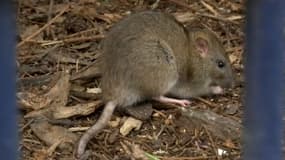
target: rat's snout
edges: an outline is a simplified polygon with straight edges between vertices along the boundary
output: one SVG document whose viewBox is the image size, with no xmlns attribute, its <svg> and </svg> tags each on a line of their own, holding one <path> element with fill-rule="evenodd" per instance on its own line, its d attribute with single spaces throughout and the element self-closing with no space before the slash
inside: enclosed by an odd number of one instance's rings
<svg viewBox="0 0 285 160">
<path fill-rule="evenodd" d="M 214 94 L 223 94 L 224 92 L 223 88 L 220 86 L 211 86 L 210 89 L 211 87 L 211 92 Z"/>
<path fill-rule="evenodd" d="M 233 77 L 229 76 L 231 77 L 225 77 L 218 79 L 213 80 L 211 84 L 210 85 L 212 92 L 213 90 L 212 88 L 215 87 L 220 87 L 222 89 L 226 89 L 233 88 L 234 86 L 234 81 Z M 216 88 L 214 89 L 217 91 L 220 89 Z"/>
<path fill-rule="evenodd" d="M 217 83 L 213 82 L 209 85 L 210 89 L 210 92 L 213 94 L 224 94 L 225 90 L 226 89 L 233 88 L 234 86 L 234 81 L 232 77 L 228 77 L 230 78 L 226 78 L 222 80 L 217 81 L 215 82 Z"/>
</svg>

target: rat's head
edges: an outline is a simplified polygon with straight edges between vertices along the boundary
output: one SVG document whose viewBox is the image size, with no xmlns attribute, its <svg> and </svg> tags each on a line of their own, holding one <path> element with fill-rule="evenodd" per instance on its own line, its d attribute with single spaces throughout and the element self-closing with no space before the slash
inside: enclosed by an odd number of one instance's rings
<svg viewBox="0 0 285 160">
<path fill-rule="evenodd" d="M 194 77 L 198 77 L 199 83 L 201 90 L 200 92 L 204 94 L 219 94 L 223 93 L 223 89 L 232 87 L 233 83 L 233 75 L 230 63 L 228 58 L 225 52 L 224 48 L 215 35 L 211 32 L 205 29 L 194 29 L 189 32 L 191 39 L 192 50 L 193 48 L 192 54 L 197 54 L 193 57 L 196 57 L 194 61 L 195 65 Z"/>
</svg>

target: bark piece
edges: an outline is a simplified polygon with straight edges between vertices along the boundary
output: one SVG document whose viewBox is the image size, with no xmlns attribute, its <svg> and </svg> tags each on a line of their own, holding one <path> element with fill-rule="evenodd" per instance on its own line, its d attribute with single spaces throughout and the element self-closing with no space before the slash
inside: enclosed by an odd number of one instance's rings
<svg viewBox="0 0 285 160">
<path fill-rule="evenodd" d="M 194 110 L 190 108 L 182 110 L 182 115 L 186 116 L 187 118 L 188 119 L 196 125 L 199 126 L 203 125 L 209 131 L 215 136 L 223 140 L 232 139 L 236 139 L 240 138 L 241 132 L 242 127 L 240 123 L 230 118 L 225 117 L 208 110 L 202 111 Z"/>
</svg>

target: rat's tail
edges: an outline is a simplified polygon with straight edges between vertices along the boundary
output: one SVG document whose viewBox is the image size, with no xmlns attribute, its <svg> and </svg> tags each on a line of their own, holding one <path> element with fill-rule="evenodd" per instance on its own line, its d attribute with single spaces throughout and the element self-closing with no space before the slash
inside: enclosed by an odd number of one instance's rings
<svg viewBox="0 0 285 160">
<path fill-rule="evenodd" d="M 112 101 L 111 101 L 106 104 L 102 114 L 99 118 L 97 122 L 90 128 L 88 129 L 80 139 L 78 144 L 76 153 L 76 157 L 80 159 L 84 154 L 87 144 L 90 140 L 94 136 L 102 129 L 103 129 L 111 118 L 112 115 L 117 104 Z"/>
</svg>

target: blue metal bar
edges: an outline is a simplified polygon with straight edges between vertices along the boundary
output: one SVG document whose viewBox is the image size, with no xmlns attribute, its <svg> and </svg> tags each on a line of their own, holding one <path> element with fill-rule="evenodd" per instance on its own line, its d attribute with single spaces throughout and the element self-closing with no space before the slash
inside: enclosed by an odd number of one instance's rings
<svg viewBox="0 0 285 160">
<path fill-rule="evenodd" d="M 249 0 L 247 3 L 247 20 L 246 31 L 247 35 L 246 58 L 246 79 L 245 116 L 244 120 L 245 128 L 244 139 L 245 145 L 243 159 L 248 160 L 281 160 L 282 155 L 281 151 L 282 129 L 282 106 L 285 105 L 281 103 L 284 96 L 284 89 L 283 85 L 285 82 L 282 76 L 282 72 L 284 72 L 284 64 L 283 66 L 285 51 L 284 31 L 285 27 L 285 0 Z"/>
<path fill-rule="evenodd" d="M 18 142 L 16 116 L 17 111 L 16 106 L 15 89 L 16 79 L 15 56 L 15 39 L 16 35 L 15 24 L 15 18 L 12 7 L 12 1 L 8 0 L 0 0 L 0 19 L 1 23 L 0 28 L 0 127 L 1 125 L 0 134 L 0 159 L 7 160 L 14 160 L 18 159 L 17 150 L 17 144 Z"/>
</svg>

